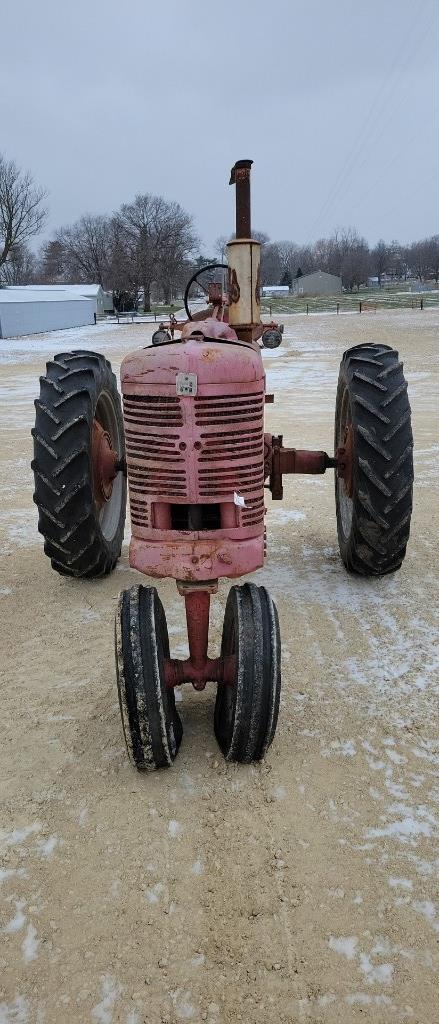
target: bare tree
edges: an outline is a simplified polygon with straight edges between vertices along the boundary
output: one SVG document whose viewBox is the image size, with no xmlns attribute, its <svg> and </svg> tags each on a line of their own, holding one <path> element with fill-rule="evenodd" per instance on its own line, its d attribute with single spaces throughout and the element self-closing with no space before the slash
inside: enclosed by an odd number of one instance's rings
<svg viewBox="0 0 439 1024">
<path fill-rule="evenodd" d="M 427 278 L 430 267 L 430 253 L 428 240 L 422 240 L 411 244 L 408 248 L 407 253 L 408 261 L 412 271 L 421 283 Z"/>
<path fill-rule="evenodd" d="M 344 287 L 352 291 L 354 287 L 358 287 L 367 281 L 370 262 L 370 252 L 366 240 L 358 235 L 354 228 L 344 228 L 337 231 L 328 239 L 322 239 L 314 245 L 314 253 L 317 264 L 320 268 L 330 273 L 342 277 Z"/>
<path fill-rule="evenodd" d="M 407 252 L 407 248 L 403 246 L 396 240 L 392 240 L 389 245 L 389 269 L 392 279 L 403 280 L 401 279 L 407 280 L 408 273 Z"/>
<path fill-rule="evenodd" d="M 276 243 L 282 268 L 283 274 L 289 274 L 292 279 L 296 278 L 299 268 L 303 274 L 307 274 L 317 268 L 316 256 L 311 246 L 307 245 L 299 245 L 291 241 L 281 241 Z"/>
<path fill-rule="evenodd" d="M 279 284 L 282 276 L 282 266 L 279 254 L 278 246 L 274 243 L 267 243 L 262 246 L 261 251 L 261 282 L 263 286 L 270 285 Z"/>
<path fill-rule="evenodd" d="M 427 241 L 429 268 L 436 284 L 439 282 L 439 235 L 436 235 L 429 238 Z"/>
<path fill-rule="evenodd" d="M 116 309 L 138 309 L 140 287 L 138 263 L 132 256 L 129 242 L 120 215 L 116 214 L 111 220 L 110 225 L 111 236 L 110 241 L 110 257 L 109 280 L 113 293 Z"/>
<path fill-rule="evenodd" d="M 358 290 L 361 285 L 367 283 L 370 263 L 370 251 L 366 240 L 358 235 L 354 228 L 346 231 L 342 232 L 340 240 L 341 264 L 341 274 L 344 286 L 348 288 L 351 292 L 355 286 Z"/>
<path fill-rule="evenodd" d="M 64 282 L 65 266 L 65 254 L 63 245 L 56 238 L 44 244 L 39 253 L 37 275 L 40 284 L 53 284 Z"/>
<path fill-rule="evenodd" d="M 29 248 L 24 244 L 13 246 L 10 251 L 8 259 L 0 268 L 0 284 L 7 285 L 27 285 L 31 283 L 35 280 L 36 270 L 36 260 L 34 255 Z"/>
<path fill-rule="evenodd" d="M 381 289 L 382 278 L 389 268 L 389 263 L 391 256 L 391 251 L 383 239 L 380 239 L 377 244 L 371 252 L 371 268 L 378 278 L 378 284 Z"/>
<path fill-rule="evenodd" d="M 43 189 L 36 186 L 30 173 L 21 171 L 13 161 L 8 161 L 0 154 L 0 269 L 28 243 L 30 239 L 41 231 L 48 213 L 43 205 L 46 194 Z"/>
<path fill-rule="evenodd" d="M 165 303 L 169 304 L 181 286 L 184 273 L 186 277 L 188 258 L 197 251 L 199 246 L 199 240 L 194 231 L 193 220 L 177 203 L 169 203 L 168 207 L 167 222 L 163 228 L 159 262 L 160 270 L 160 282 Z"/>
<path fill-rule="evenodd" d="M 124 244 L 126 257 L 133 268 L 132 272 L 140 282 L 143 292 L 145 312 L 151 310 L 151 289 L 153 282 L 159 283 L 164 289 L 166 294 L 170 294 L 178 267 L 197 248 L 197 239 L 194 232 L 192 218 L 182 209 L 178 203 L 168 202 L 162 197 L 146 194 L 138 195 L 132 203 L 123 205 L 118 216 L 119 229 L 124 237 Z"/>
<path fill-rule="evenodd" d="M 106 288 L 110 274 L 111 256 L 111 229 L 110 218 L 104 216 L 87 214 L 83 216 L 71 226 L 64 227 L 57 232 L 56 239 L 63 251 L 64 275 L 71 282 L 76 281 L 80 283 L 97 283 Z"/>
<path fill-rule="evenodd" d="M 220 235 L 215 241 L 214 246 L 214 252 L 215 256 L 221 263 L 225 263 L 227 258 L 226 253 L 227 252 L 226 248 L 227 244 L 230 240 L 229 236 L 224 235 Z"/>
</svg>

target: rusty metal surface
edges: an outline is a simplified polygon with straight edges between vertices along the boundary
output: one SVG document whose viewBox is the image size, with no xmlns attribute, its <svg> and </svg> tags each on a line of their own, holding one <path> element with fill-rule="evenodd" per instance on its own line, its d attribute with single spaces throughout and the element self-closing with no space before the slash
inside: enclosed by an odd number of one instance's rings
<svg viewBox="0 0 439 1024">
<path fill-rule="evenodd" d="M 346 426 L 342 445 L 336 450 L 335 460 L 337 464 L 337 476 L 344 480 L 345 491 L 348 497 L 352 499 L 353 495 L 353 429 L 352 422 Z"/>
<path fill-rule="evenodd" d="M 113 448 L 110 435 L 104 429 L 98 420 L 94 418 L 92 429 L 92 460 L 93 494 L 96 505 L 99 509 L 111 498 L 113 487 L 113 482 L 117 474 L 118 454 Z"/>
<path fill-rule="evenodd" d="M 282 448 L 280 450 L 280 459 L 279 461 L 281 474 L 322 474 L 326 472 L 328 455 L 323 451 L 317 451 Z"/>
<path fill-rule="evenodd" d="M 155 531 L 155 540 L 152 531 L 144 538 L 133 535 L 130 542 L 129 555 L 130 566 L 145 574 L 157 579 L 166 578 L 177 578 L 188 582 L 209 581 L 212 577 L 235 579 L 262 567 L 264 562 L 264 546 L 263 499 L 261 509 L 261 523 L 250 527 L 204 534 L 192 539 L 188 535 L 181 532 L 171 531 L 165 536 L 163 531 Z M 136 533 L 142 532 L 136 527 Z"/>
<path fill-rule="evenodd" d="M 335 467 L 338 463 L 337 456 L 334 460 L 323 451 L 303 450 L 292 448 L 284 448 L 283 443 L 283 436 L 264 434 L 265 456 L 264 466 L 266 478 L 269 477 L 269 487 L 273 500 L 281 500 L 283 496 L 283 475 L 290 474 L 306 474 L 317 475 L 325 473 L 326 469 Z"/>
<path fill-rule="evenodd" d="M 249 239 L 251 236 L 251 208 L 250 185 L 250 174 L 253 160 L 238 160 L 231 169 L 230 184 L 235 184 L 236 192 L 236 239 L 244 238 Z"/>
<path fill-rule="evenodd" d="M 172 688 L 190 682 L 196 690 L 204 690 L 207 682 L 222 683 L 228 685 L 235 685 L 236 673 L 236 660 L 234 655 L 226 658 L 206 658 L 203 666 L 195 668 L 190 660 L 166 659 L 164 664 L 166 688 Z"/>
<path fill-rule="evenodd" d="M 220 683 L 233 683 L 235 679 L 235 658 L 219 658 L 212 659 L 208 657 L 208 644 L 210 601 L 211 589 L 207 587 L 192 587 L 183 585 L 180 591 L 184 595 L 189 649 L 189 658 L 184 660 L 173 659 L 169 658 L 165 660 L 165 682 L 167 687 L 171 688 L 189 681 L 196 690 L 203 690 L 208 681 Z"/>
</svg>

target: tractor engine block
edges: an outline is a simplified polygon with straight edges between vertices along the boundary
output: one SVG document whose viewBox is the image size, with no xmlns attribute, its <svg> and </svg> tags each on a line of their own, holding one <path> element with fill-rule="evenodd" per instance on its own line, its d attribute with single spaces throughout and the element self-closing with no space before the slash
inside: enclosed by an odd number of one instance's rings
<svg viewBox="0 0 439 1024">
<path fill-rule="evenodd" d="M 154 577 L 170 577 L 189 582 L 213 580 L 219 577 L 238 577 L 262 566 L 264 557 L 264 424 L 265 378 L 259 346 L 230 339 L 219 342 L 196 333 L 181 341 L 147 348 L 127 356 L 122 365 L 121 374 L 132 534 L 130 545 L 130 566 Z"/>
</svg>

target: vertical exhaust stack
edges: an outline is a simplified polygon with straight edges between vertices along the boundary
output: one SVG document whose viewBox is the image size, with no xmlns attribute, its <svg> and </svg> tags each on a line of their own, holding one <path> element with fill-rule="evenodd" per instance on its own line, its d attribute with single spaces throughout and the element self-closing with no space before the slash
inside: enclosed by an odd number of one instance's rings
<svg viewBox="0 0 439 1024">
<path fill-rule="evenodd" d="M 253 336 L 253 326 L 260 324 L 260 243 L 251 238 L 251 212 L 250 179 L 252 160 L 238 160 L 231 171 L 230 184 L 235 184 L 236 194 L 236 238 L 231 240 L 227 246 L 229 273 L 229 322 L 241 340 L 251 341 Z"/>
</svg>

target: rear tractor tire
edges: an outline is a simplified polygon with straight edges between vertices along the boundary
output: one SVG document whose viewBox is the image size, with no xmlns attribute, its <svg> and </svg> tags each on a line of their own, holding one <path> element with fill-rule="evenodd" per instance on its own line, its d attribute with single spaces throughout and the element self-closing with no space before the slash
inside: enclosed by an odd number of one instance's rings
<svg viewBox="0 0 439 1024">
<path fill-rule="evenodd" d="M 123 537 L 126 509 L 125 446 L 122 410 L 115 377 L 110 364 L 101 354 L 78 350 L 56 355 L 47 365 L 45 376 L 40 377 L 40 397 L 35 401 L 36 413 L 35 427 L 32 431 L 34 442 L 34 458 L 32 464 L 35 480 L 34 500 L 38 507 L 39 517 L 38 529 L 44 538 L 44 550 L 55 570 L 65 576 L 93 578 L 105 576 L 113 569 L 120 554 Z"/>
<path fill-rule="evenodd" d="M 115 626 L 115 646 L 118 694 L 122 723 L 128 756 L 133 765 L 140 771 L 168 767 L 173 763 L 181 742 L 183 731 L 181 721 L 175 707 L 174 691 L 166 687 L 164 673 L 164 660 L 169 657 L 169 643 L 165 613 L 156 589 L 152 587 L 134 586 L 120 594 Z"/>
<path fill-rule="evenodd" d="M 247 583 L 241 586 L 232 586 L 229 592 L 225 612 L 221 652 L 223 658 L 235 656 L 235 674 L 234 685 L 223 683 L 218 685 L 215 707 L 214 724 L 216 738 L 226 760 L 248 763 L 262 759 L 274 737 L 278 718 L 281 683 L 281 649 L 278 617 L 276 607 L 265 587 Z"/>
<path fill-rule="evenodd" d="M 341 557 L 346 568 L 351 572 L 367 576 L 383 576 L 400 568 L 405 555 L 410 529 L 413 482 L 413 443 L 410 408 L 402 364 L 396 351 L 387 346 L 378 344 L 363 344 L 345 351 L 340 367 L 336 404 L 335 429 L 335 449 L 346 461 L 344 476 L 336 475 L 335 488 L 338 539 Z"/>
</svg>

